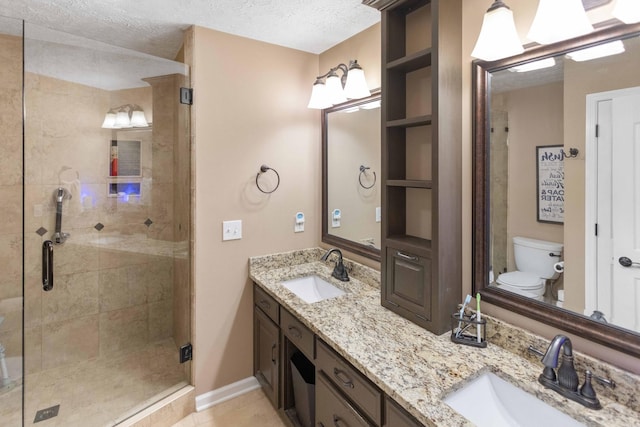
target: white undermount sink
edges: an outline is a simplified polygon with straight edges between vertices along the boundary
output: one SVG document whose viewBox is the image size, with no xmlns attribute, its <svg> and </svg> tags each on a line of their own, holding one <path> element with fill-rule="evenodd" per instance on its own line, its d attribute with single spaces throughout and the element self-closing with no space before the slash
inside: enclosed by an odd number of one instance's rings
<svg viewBox="0 0 640 427">
<path fill-rule="evenodd" d="M 308 276 L 286 281 L 281 284 L 295 294 L 304 301 L 308 303 L 313 303 L 345 294 L 346 293 L 318 276 Z"/>
<path fill-rule="evenodd" d="M 479 427 L 576 427 L 584 425 L 532 395 L 488 371 L 467 384 L 461 389 L 447 396 L 443 401 Z"/>
</svg>

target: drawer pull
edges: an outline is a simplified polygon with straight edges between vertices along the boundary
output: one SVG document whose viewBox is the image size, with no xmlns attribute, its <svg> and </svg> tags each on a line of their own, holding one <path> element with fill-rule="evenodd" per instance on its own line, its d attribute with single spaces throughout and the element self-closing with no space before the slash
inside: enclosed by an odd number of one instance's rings
<svg viewBox="0 0 640 427">
<path fill-rule="evenodd" d="M 271 359 L 273 364 L 275 365 L 276 363 L 277 356 L 274 356 L 274 350 L 275 350 L 277 346 L 275 342 L 272 346 L 271 353 L 272 357 Z"/>
<path fill-rule="evenodd" d="M 263 299 L 264 300 L 260 300 L 259 304 L 266 310 L 270 310 L 271 306 L 269 302 L 268 301 Z"/>
<path fill-rule="evenodd" d="M 354 385 L 352 381 L 347 375 L 345 372 L 337 368 L 334 368 L 333 372 L 334 376 L 337 380 L 341 382 L 344 387 L 352 388 L 353 390 L 354 386 Z"/>
<path fill-rule="evenodd" d="M 302 338 L 302 334 L 299 329 L 293 326 L 289 326 L 288 329 L 289 333 L 294 337 L 297 339 L 301 339 Z"/>
<path fill-rule="evenodd" d="M 396 254 L 398 257 L 406 260 L 413 261 L 418 261 L 418 257 L 405 254 L 399 251 L 397 251 Z"/>
</svg>

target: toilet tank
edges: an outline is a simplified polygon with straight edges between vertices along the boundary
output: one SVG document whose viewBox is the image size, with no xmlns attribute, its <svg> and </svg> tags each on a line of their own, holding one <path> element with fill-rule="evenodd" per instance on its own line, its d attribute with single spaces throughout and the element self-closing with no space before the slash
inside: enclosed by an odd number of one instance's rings
<svg viewBox="0 0 640 427">
<path fill-rule="evenodd" d="M 553 279 L 558 276 L 553 267 L 555 263 L 560 261 L 559 257 L 550 256 L 551 253 L 560 255 L 564 244 L 517 236 L 513 238 L 515 263 L 518 271 L 533 273 L 544 279 Z"/>
</svg>

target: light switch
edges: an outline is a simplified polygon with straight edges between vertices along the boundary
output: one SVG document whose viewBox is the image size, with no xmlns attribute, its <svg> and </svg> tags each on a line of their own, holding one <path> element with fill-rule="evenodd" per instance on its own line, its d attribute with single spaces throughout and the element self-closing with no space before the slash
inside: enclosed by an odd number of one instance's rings
<svg viewBox="0 0 640 427">
<path fill-rule="evenodd" d="M 233 220 L 231 221 L 223 221 L 223 241 L 242 239 L 242 220 Z"/>
<path fill-rule="evenodd" d="M 375 221 L 377 222 L 381 222 L 381 207 L 376 207 L 375 210 Z"/>
</svg>

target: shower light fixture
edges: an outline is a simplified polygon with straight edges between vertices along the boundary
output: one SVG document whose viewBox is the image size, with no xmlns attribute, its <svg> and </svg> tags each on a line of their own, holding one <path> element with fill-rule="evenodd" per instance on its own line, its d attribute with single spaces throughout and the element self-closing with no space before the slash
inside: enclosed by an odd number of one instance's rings
<svg viewBox="0 0 640 427">
<path fill-rule="evenodd" d="M 364 72 L 356 60 L 351 60 L 348 67 L 342 63 L 332 68 L 326 73 L 317 77 L 312 89 L 311 97 L 308 104 L 308 108 L 315 109 L 324 109 L 345 102 L 349 99 L 360 99 L 371 95 L 364 76 Z M 337 71 L 342 71 L 342 77 L 338 76 Z"/>
<path fill-rule="evenodd" d="M 145 117 L 143 109 L 138 104 L 126 104 L 118 107 L 112 108 L 106 113 L 102 126 L 102 128 L 112 129 L 116 129 L 138 127 L 148 127 L 149 125 Z"/>
</svg>

